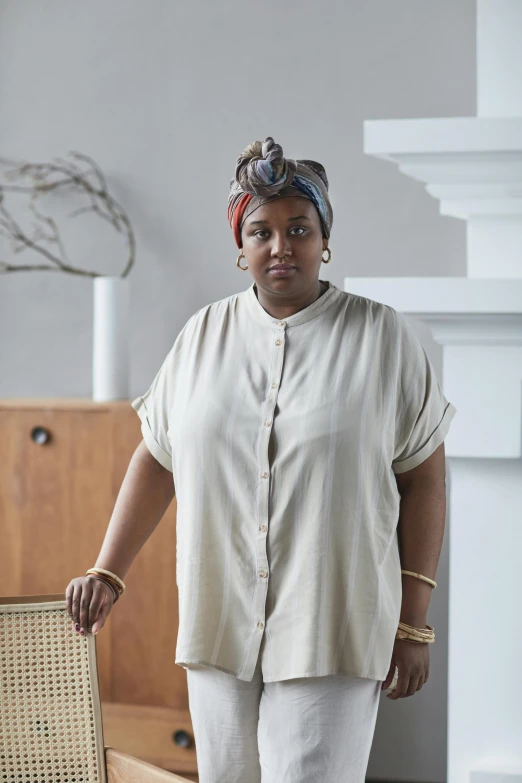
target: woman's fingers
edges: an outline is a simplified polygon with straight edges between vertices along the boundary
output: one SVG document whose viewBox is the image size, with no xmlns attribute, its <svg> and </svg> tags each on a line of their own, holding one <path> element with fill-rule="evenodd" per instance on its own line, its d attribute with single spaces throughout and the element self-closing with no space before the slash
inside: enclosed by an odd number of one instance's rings
<svg viewBox="0 0 522 783">
<path fill-rule="evenodd" d="M 425 682 L 425 675 L 412 672 L 411 674 L 405 674 L 401 679 L 401 675 L 399 673 L 399 679 L 396 688 L 386 697 L 394 700 L 411 696 L 412 696 L 421 689 Z"/>
<path fill-rule="evenodd" d="M 78 632 L 86 633 L 92 630 L 94 623 L 98 621 L 95 632 L 101 628 L 114 603 L 115 596 L 110 586 L 98 579 L 91 577 L 81 577 L 71 580 L 66 589 L 65 596 L 67 610 L 71 618 L 73 629 Z"/>
<path fill-rule="evenodd" d="M 424 674 L 418 674 L 420 675 L 415 675 L 411 677 L 409 686 L 405 696 L 413 696 L 422 686 L 424 678 Z"/>
<path fill-rule="evenodd" d="M 79 621 L 80 627 L 80 632 L 87 633 L 87 629 L 89 626 L 89 612 L 93 591 L 93 587 L 90 580 L 82 580 L 82 591 L 80 601 L 80 617 Z"/>
<path fill-rule="evenodd" d="M 103 595 L 101 597 L 101 602 L 98 607 L 92 625 L 92 633 L 97 634 L 104 624 L 112 608 L 114 601 L 114 596 L 109 594 L 110 589 L 108 586 L 102 587 L 100 592 L 103 591 Z"/>
<path fill-rule="evenodd" d="M 80 606 L 82 594 L 82 584 L 80 580 L 75 580 L 74 585 L 72 600 L 72 621 L 76 628 L 77 624 L 79 631 L 80 625 Z"/>
<path fill-rule="evenodd" d="M 395 675 L 396 665 L 394 660 L 392 658 L 392 662 L 390 668 L 386 677 L 381 686 L 381 690 L 387 690 L 391 684 L 393 680 Z"/>
<path fill-rule="evenodd" d="M 87 632 L 92 632 L 94 623 L 96 622 L 99 616 L 102 605 L 105 600 L 105 591 L 103 585 L 100 580 L 94 580 L 93 589 L 89 610 L 89 624 L 87 627 Z"/>
<path fill-rule="evenodd" d="M 90 627 L 87 629 L 93 633 L 97 633 L 103 625 L 107 616 L 109 613 L 114 601 L 114 595 L 110 586 L 98 579 L 93 578 L 93 592 L 91 600 L 89 613 L 90 617 Z"/>
<path fill-rule="evenodd" d="M 74 586 L 71 581 L 67 587 L 65 592 L 66 608 L 68 613 L 72 621 L 72 601 L 74 590 Z"/>
</svg>

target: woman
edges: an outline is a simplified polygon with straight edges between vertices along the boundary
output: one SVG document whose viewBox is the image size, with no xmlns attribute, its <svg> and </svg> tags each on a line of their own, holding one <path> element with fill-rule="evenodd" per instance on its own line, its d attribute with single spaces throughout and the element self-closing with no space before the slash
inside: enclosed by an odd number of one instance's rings
<svg viewBox="0 0 522 783">
<path fill-rule="evenodd" d="M 421 689 L 429 676 L 428 644 L 435 640 L 426 616 L 443 538 L 445 510 L 445 474 L 444 439 L 456 409 L 445 399 L 424 350 L 402 316 L 388 305 L 342 291 L 320 276 L 321 264 L 330 262 L 329 240 L 333 216 L 324 166 L 314 161 L 286 159 L 280 146 L 271 137 L 248 146 L 238 160 L 229 195 L 228 216 L 240 253 L 236 264 L 254 278 L 248 289 L 201 308 L 184 325 L 148 391 L 132 403 L 141 420 L 143 439 L 130 464 L 95 568 L 68 585 L 66 596 L 76 630 L 98 632 L 124 586 L 122 578 L 176 493 L 179 614 L 176 662 L 187 670 L 188 691 L 201 783 L 364 782 L 381 691 L 390 688 L 397 668 L 398 681 L 388 698 L 409 697 Z"/>
</svg>

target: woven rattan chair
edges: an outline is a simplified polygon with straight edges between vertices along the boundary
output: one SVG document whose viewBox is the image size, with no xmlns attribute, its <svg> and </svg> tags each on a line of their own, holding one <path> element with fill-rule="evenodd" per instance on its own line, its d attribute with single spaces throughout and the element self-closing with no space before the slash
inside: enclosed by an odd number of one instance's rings
<svg viewBox="0 0 522 783">
<path fill-rule="evenodd" d="M 173 783 L 187 779 L 135 759 L 104 744 L 96 655 L 96 639 L 92 634 L 82 637 L 72 632 L 63 595 L 0 597 L 0 782 L 9 783 Z"/>
</svg>

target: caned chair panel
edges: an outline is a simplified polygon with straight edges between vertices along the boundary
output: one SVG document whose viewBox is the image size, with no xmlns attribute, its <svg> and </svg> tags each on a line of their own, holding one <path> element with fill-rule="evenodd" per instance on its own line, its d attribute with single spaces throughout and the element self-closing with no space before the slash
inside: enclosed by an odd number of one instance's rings
<svg viewBox="0 0 522 783">
<path fill-rule="evenodd" d="M 158 775 L 158 780 L 183 781 L 181 777 L 149 766 L 104 747 L 96 652 L 96 639 L 91 633 L 83 637 L 72 631 L 63 594 L 57 595 L 0 597 L 0 781 L 28 783 L 102 783 L 147 780 L 146 768 Z M 115 764 L 107 776 L 106 749 Z"/>
</svg>

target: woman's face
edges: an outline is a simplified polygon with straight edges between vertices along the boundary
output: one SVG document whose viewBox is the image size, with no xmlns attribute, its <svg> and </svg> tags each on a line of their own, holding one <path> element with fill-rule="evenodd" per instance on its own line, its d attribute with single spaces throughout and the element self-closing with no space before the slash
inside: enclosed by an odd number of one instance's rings
<svg viewBox="0 0 522 783">
<path fill-rule="evenodd" d="M 314 204 L 308 199 L 297 197 L 283 197 L 263 204 L 249 215 L 242 227 L 241 235 L 243 244 L 242 251 L 251 274 L 258 288 L 263 290 L 269 297 L 298 297 L 316 288 L 324 251 L 329 241 L 323 237 L 320 219 Z M 279 262 L 288 263 L 294 267 L 288 276 L 280 277 L 269 272 L 270 267 Z"/>
</svg>

